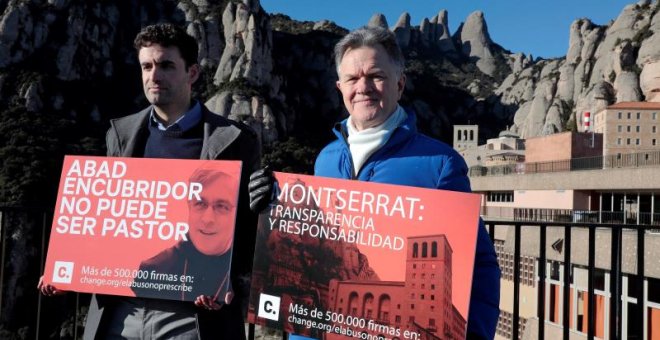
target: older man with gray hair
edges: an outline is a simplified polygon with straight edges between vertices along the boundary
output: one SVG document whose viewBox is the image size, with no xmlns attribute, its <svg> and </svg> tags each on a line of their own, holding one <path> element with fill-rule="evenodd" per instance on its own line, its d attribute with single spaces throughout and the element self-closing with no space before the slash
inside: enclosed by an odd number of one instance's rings
<svg viewBox="0 0 660 340">
<path fill-rule="evenodd" d="M 350 117 L 335 125 L 334 132 L 337 139 L 326 146 L 318 155 L 315 165 L 315 175 L 326 177 L 466 192 L 471 192 L 466 164 L 460 155 L 444 143 L 419 133 L 416 128 L 415 112 L 403 109 L 398 103 L 405 87 L 404 58 L 393 33 L 386 29 L 375 27 L 363 27 L 348 34 L 335 45 L 335 55 L 338 77 L 337 86 Z M 467 339 L 494 339 L 499 312 L 500 271 L 493 245 L 481 221 L 478 227 L 477 244 L 467 328 Z M 251 207 L 264 206 L 264 201 L 268 200 L 270 188 L 264 172 L 250 182 Z M 293 335 L 290 339 L 305 339 Z"/>
<path fill-rule="evenodd" d="M 328 177 L 466 192 L 471 192 L 465 161 L 451 147 L 418 132 L 414 112 L 404 109 L 398 104 L 405 86 L 404 59 L 392 32 L 378 27 L 364 27 L 350 33 L 338 42 L 334 49 L 338 76 L 337 86 L 349 115 L 347 119 L 336 125 L 334 132 L 337 138 L 322 150 L 315 163 L 315 175 Z M 499 296 L 500 272 L 492 243 L 484 227 L 480 222 L 479 227 L 467 330 L 467 339 L 493 339 L 499 313 Z"/>
</svg>

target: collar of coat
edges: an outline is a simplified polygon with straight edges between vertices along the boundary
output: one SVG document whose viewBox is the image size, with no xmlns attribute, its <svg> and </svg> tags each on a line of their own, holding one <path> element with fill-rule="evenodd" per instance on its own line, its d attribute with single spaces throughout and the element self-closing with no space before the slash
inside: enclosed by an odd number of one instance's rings
<svg viewBox="0 0 660 340">
<path fill-rule="evenodd" d="M 236 140 L 242 131 L 229 120 L 208 110 L 205 105 L 201 105 L 202 111 L 202 119 L 204 126 L 203 144 L 200 159 L 216 159 L 219 154 Z M 152 108 L 151 106 L 135 114 L 124 117 L 111 120 L 110 122 L 117 132 L 122 151 L 121 157 L 131 157 L 135 152 L 135 147 L 140 136 L 146 130 Z"/>
</svg>

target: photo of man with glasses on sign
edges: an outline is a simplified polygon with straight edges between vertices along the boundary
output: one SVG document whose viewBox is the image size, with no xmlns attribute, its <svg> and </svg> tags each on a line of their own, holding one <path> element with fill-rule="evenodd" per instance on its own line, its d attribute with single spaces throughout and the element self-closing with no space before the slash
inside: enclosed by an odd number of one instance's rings
<svg viewBox="0 0 660 340">
<path fill-rule="evenodd" d="M 187 240 L 181 240 L 173 246 L 142 262 L 139 269 L 144 273 L 148 272 L 148 277 L 135 280 L 133 290 L 138 296 L 179 300 L 193 300 L 201 296 L 211 303 L 232 300 L 226 294 L 231 294 L 230 283 L 230 267 L 239 180 L 226 173 L 210 167 L 203 167 L 194 171 L 190 178 L 190 183 L 199 183 L 203 186 L 198 200 L 194 198 L 188 202 L 188 212 L 189 230 L 186 236 Z M 156 289 L 146 283 L 159 284 L 168 284 L 169 289 Z"/>
</svg>

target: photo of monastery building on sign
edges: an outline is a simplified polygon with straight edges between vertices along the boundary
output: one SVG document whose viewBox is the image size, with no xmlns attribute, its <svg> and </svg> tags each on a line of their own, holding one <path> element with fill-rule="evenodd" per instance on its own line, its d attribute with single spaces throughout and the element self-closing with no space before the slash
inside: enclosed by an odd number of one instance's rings
<svg viewBox="0 0 660 340">
<path fill-rule="evenodd" d="M 407 237 L 408 243 L 406 261 L 405 281 L 337 280 L 330 280 L 328 296 L 328 308 L 340 315 L 352 315 L 366 320 L 366 326 L 359 329 L 372 335 L 392 339 L 412 338 L 417 339 L 465 339 L 466 320 L 452 304 L 452 249 L 445 235 Z M 326 339 L 343 338 L 332 334 L 327 334 Z M 408 332 L 409 336 L 404 336 L 403 332 Z"/>
</svg>

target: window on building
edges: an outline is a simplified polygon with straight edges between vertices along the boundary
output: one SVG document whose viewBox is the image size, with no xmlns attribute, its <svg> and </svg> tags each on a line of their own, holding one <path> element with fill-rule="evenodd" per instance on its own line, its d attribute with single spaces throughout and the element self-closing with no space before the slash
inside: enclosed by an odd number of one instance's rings
<svg viewBox="0 0 660 340">
<path fill-rule="evenodd" d="M 430 296 L 430 300 L 435 300 L 435 297 L 432 293 Z"/>
<path fill-rule="evenodd" d="M 631 144 L 631 139 L 629 138 L 626 139 L 626 144 L 629 145 Z"/>
<path fill-rule="evenodd" d="M 627 115 L 627 119 L 631 119 L 631 112 L 628 112 Z"/>
<path fill-rule="evenodd" d="M 461 130 L 457 130 L 457 140 L 460 141 L 462 140 L 462 134 Z"/>
<path fill-rule="evenodd" d="M 639 120 L 641 116 L 641 114 L 642 113 L 638 112 L 636 114 L 636 119 L 638 119 Z"/>
<path fill-rule="evenodd" d="M 636 140 L 636 145 L 640 145 L 640 140 L 638 137 Z"/>
<path fill-rule="evenodd" d="M 436 241 L 433 241 L 431 247 L 431 257 L 436 258 L 438 256 L 437 253 L 437 246 L 438 246 Z"/>
<path fill-rule="evenodd" d="M 640 125 L 636 126 L 636 132 L 639 133 L 640 131 L 640 126 L 638 126 Z"/>
<path fill-rule="evenodd" d="M 414 310 L 415 309 L 415 305 L 413 304 L 411 304 L 410 307 L 411 310 Z M 414 321 L 414 318 L 413 319 Z"/>
<path fill-rule="evenodd" d="M 385 311 L 382 311 L 382 315 L 380 319 L 385 321 L 389 321 L 389 312 Z"/>
<path fill-rule="evenodd" d="M 420 255 L 424 258 L 428 257 L 427 256 L 428 248 L 427 242 L 423 242 L 422 245 L 422 255 Z M 422 275 L 424 275 L 423 273 Z"/>
<path fill-rule="evenodd" d="M 622 127 L 623 126 L 619 125 L 617 127 L 617 132 L 620 132 L 618 133 L 622 132 Z"/>
<path fill-rule="evenodd" d="M 648 287 L 648 298 L 647 296 L 648 301 L 656 303 L 660 303 L 660 279 L 653 278 L 651 277 L 647 277 Z"/>
<path fill-rule="evenodd" d="M 657 116 L 657 112 L 653 112 L 652 115 L 652 119 L 655 120 L 656 120 Z"/>
<path fill-rule="evenodd" d="M 617 138 L 617 143 L 615 144 L 620 145 L 621 145 L 622 139 L 621 138 Z"/>
<path fill-rule="evenodd" d="M 657 127 L 656 126 L 652 126 L 652 133 L 656 133 L 657 131 Z"/>
<path fill-rule="evenodd" d="M 553 280 L 559 280 L 560 276 L 560 264 L 557 262 L 555 261 L 551 262 L 550 278 Z"/>
<path fill-rule="evenodd" d="M 618 112 L 618 119 L 622 119 L 622 112 Z"/>
<path fill-rule="evenodd" d="M 419 244 L 415 243 L 413 245 L 413 252 L 412 256 L 413 258 L 417 258 L 418 256 L 418 245 Z"/>
<path fill-rule="evenodd" d="M 487 202 L 513 202 L 514 198 L 513 191 L 501 191 L 499 192 L 495 191 L 493 192 L 489 192 L 486 198 Z"/>
<path fill-rule="evenodd" d="M 631 127 L 629 124 L 626 128 L 627 133 L 628 132 L 631 132 Z"/>
<path fill-rule="evenodd" d="M 605 270 L 596 268 L 594 271 L 593 275 L 594 283 L 594 289 L 599 290 L 605 290 Z"/>
<path fill-rule="evenodd" d="M 401 317 L 400 315 L 396 315 L 395 317 L 395 321 L 397 324 L 401 323 Z"/>
<path fill-rule="evenodd" d="M 433 284 L 431 284 L 431 290 L 435 290 L 435 285 Z"/>
<path fill-rule="evenodd" d="M 425 296 L 424 294 L 420 294 L 420 300 L 424 300 Z"/>
<path fill-rule="evenodd" d="M 656 139 L 652 139 L 652 145 L 655 146 L 656 146 Z"/>
</svg>

